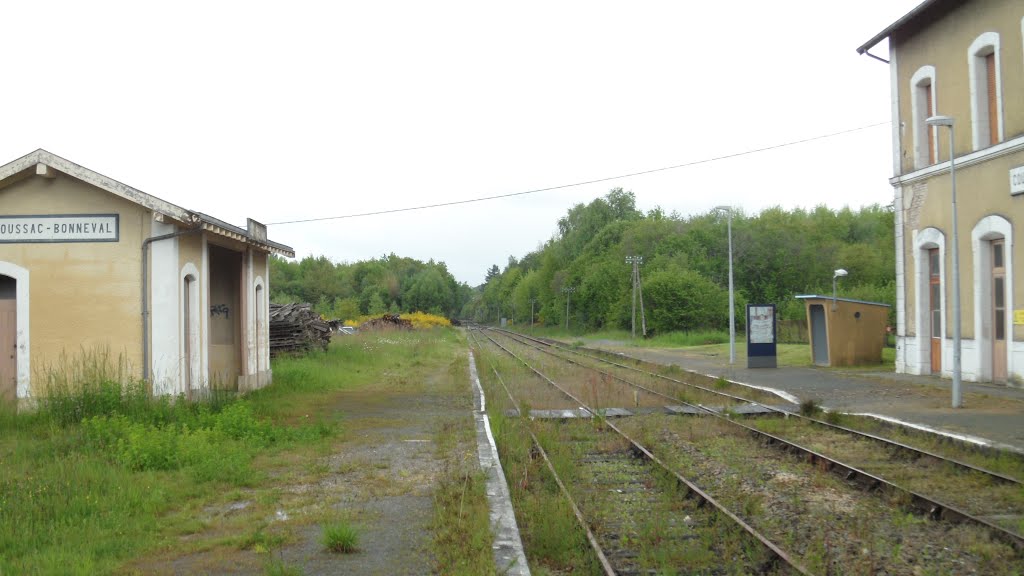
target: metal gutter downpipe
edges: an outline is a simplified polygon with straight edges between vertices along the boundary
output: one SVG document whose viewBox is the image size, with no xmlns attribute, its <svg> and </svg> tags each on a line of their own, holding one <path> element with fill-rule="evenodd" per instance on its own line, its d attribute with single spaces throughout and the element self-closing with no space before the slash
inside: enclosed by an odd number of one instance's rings
<svg viewBox="0 0 1024 576">
<path fill-rule="evenodd" d="M 201 221 L 197 221 L 195 227 L 180 231 L 144 239 L 141 247 L 142 255 L 142 280 L 141 284 L 142 320 L 141 324 L 142 332 L 143 362 L 143 380 L 149 382 L 149 335 L 148 324 L 149 312 L 148 289 L 148 250 L 151 243 L 195 233 L 202 231 Z"/>
</svg>

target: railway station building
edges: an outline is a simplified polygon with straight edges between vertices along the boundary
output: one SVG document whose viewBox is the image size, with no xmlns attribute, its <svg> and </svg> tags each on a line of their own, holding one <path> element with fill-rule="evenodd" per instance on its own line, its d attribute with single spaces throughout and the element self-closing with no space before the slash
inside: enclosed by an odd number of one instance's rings
<svg viewBox="0 0 1024 576">
<path fill-rule="evenodd" d="M 271 379 L 268 337 L 269 255 L 295 256 L 292 248 L 267 239 L 266 227 L 250 219 L 246 228 L 234 226 L 202 213 L 181 208 L 41 149 L 0 167 L 0 401 L 26 406 L 46 391 L 46 372 L 64 361 L 92 353 L 108 354 L 130 370 L 131 377 L 145 379 L 154 395 L 196 395 L 213 387 L 245 391 L 265 386 Z"/>
<path fill-rule="evenodd" d="M 954 279 L 959 277 L 960 289 L 962 379 L 1020 386 L 1024 379 L 1024 250 L 1017 246 L 1024 216 L 1024 3 L 1001 0 L 927 0 L 860 46 L 857 51 L 887 63 L 891 79 L 892 138 L 896 250 L 897 373 L 952 375 L 954 352 Z M 960 265 L 954 269 L 954 237 Z M 888 39 L 888 53 L 878 45 Z"/>
</svg>

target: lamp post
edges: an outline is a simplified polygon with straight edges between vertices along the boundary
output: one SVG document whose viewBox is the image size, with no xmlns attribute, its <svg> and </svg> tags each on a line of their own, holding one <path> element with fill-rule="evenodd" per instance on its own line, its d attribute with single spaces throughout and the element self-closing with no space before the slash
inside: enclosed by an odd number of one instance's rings
<svg viewBox="0 0 1024 576">
<path fill-rule="evenodd" d="M 837 269 L 834 271 L 833 282 L 833 300 L 832 311 L 834 312 L 837 307 L 837 277 L 844 277 L 848 275 L 848 272 L 844 269 Z"/>
<path fill-rule="evenodd" d="M 566 322 L 565 327 L 568 332 L 569 326 L 569 319 L 570 301 L 571 293 L 575 292 L 576 288 L 574 287 L 563 287 L 562 292 L 566 293 L 567 297 L 566 306 Z"/>
<path fill-rule="evenodd" d="M 954 118 L 947 116 L 936 115 L 926 119 L 926 123 L 929 127 L 944 126 L 949 128 L 950 140 L 950 169 L 951 191 L 952 233 L 952 250 L 953 312 L 953 367 L 952 390 L 952 408 L 958 408 L 962 407 L 961 386 L 961 322 L 958 226 L 956 194 L 954 139 Z"/>
<path fill-rule="evenodd" d="M 728 263 L 729 285 L 729 315 L 730 337 L 730 365 L 735 364 L 735 314 L 734 297 L 733 274 L 732 240 L 731 231 L 731 224 L 733 211 L 732 207 L 723 205 L 715 208 L 716 211 L 723 211 L 727 213 L 728 217 L 728 222 L 727 226 L 728 232 Z"/>
</svg>

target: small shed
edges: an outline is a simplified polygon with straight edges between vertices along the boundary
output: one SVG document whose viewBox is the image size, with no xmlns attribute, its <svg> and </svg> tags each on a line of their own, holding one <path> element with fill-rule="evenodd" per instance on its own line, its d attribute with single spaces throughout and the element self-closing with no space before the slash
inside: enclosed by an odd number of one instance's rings
<svg viewBox="0 0 1024 576">
<path fill-rule="evenodd" d="M 805 301 L 813 364 L 821 366 L 846 366 L 882 363 L 882 350 L 885 344 L 889 304 L 817 295 L 799 295 L 795 298 Z"/>
</svg>

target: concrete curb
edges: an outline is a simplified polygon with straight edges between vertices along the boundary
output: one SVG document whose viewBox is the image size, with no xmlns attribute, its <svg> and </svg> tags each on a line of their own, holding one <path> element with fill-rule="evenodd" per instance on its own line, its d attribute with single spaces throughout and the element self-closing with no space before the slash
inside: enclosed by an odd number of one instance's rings
<svg viewBox="0 0 1024 576">
<path fill-rule="evenodd" d="M 485 397 L 480 383 L 473 353 L 469 351 L 470 376 L 473 384 L 474 406 L 474 416 L 476 428 L 478 455 L 481 468 L 486 474 L 486 489 L 489 503 L 491 528 L 494 534 L 493 552 L 498 573 L 513 576 L 529 576 L 530 574 L 504 473 L 500 461 L 485 409 Z"/>
</svg>

